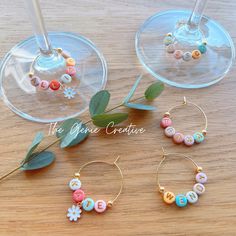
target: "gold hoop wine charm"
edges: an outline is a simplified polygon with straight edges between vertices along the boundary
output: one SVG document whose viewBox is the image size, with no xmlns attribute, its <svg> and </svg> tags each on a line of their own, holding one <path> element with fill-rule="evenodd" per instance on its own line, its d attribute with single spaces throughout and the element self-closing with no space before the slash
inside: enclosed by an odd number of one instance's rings
<svg viewBox="0 0 236 236">
<path fill-rule="evenodd" d="M 198 166 L 196 162 L 190 157 L 186 155 L 177 153 L 168 153 L 170 154 L 165 153 L 164 149 L 162 147 L 163 153 L 163 158 L 159 164 L 157 168 L 157 179 L 158 191 L 162 194 L 163 200 L 166 204 L 171 204 L 175 202 L 177 206 L 182 208 L 183 207 L 187 206 L 188 203 L 193 204 L 195 204 L 198 200 L 199 196 L 203 194 L 205 191 L 205 187 L 204 185 L 207 181 L 207 176 L 206 174 L 202 172 L 202 167 Z M 188 160 L 192 162 L 194 166 L 197 173 L 195 177 L 196 182 L 194 186 L 193 185 L 193 190 L 188 192 L 185 194 L 178 194 L 176 195 L 172 192 L 164 190 L 166 189 L 160 184 L 159 177 L 159 171 L 163 163 L 166 159 L 166 158 L 171 155 L 183 157 Z"/>
<path fill-rule="evenodd" d="M 98 213 L 102 213 L 106 211 L 107 207 L 110 208 L 112 207 L 114 203 L 119 197 L 122 192 L 123 186 L 123 175 L 122 171 L 116 162 L 120 159 L 119 158 L 118 156 L 117 159 L 112 163 L 107 162 L 98 160 L 99 161 L 92 161 L 85 164 L 79 169 L 79 171 L 74 174 L 74 178 L 70 180 L 69 185 L 70 189 L 73 191 L 72 196 L 72 198 L 75 203 L 72 207 L 68 209 L 68 213 L 67 216 L 68 217 L 70 221 L 77 221 L 81 216 L 82 210 L 89 212 L 93 210 L 94 210 Z M 80 172 L 86 167 L 96 163 L 101 163 L 113 166 L 118 169 L 118 170 L 120 174 L 120 189 L 118 193 L 113 199 L 106 202 L 107 201 L 101 200 L 97 200 L 96 202 L 91 198 L 86 196 L 85 192 L 81 189 Z"/>
<path fill-rule="evenodd" d="M 167 137 L 172 138 L 175 143 L 178 144 L 184 143 L 187 146 L 192 146 L 194 143 L 199 144 L 203 142 L 207 133 L 208 122 L 207 117 L 205 113 L 201 107 L 194 103 L 190 102 L 186 100 L 186 97 L 184 97 L 184 99 L 183 104 L 172 107 L 169 111 L 165 113 L 163 119 L 162 117 L 161 124 L 160 122 L 161 127 L 165 129 L 164 132 Z M 176 132 L 175 128 L 172 125 L 171 114 L 173 110 L 183 107 L 188 106 L 186 105 L 191 105 L 195 107 L 203 114 L 205 123 L 204 129 L 200 132 L 195 132 L 192 136 L 191 134 L 185 135 L 179 132 Z"/>
</svg>

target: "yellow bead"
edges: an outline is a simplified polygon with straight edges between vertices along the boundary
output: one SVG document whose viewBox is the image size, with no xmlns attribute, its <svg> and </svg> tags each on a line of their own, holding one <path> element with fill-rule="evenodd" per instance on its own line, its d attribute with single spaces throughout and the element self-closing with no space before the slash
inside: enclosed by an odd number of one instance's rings
<svg viewBox="0 0 236 236">
<path fill-rule="evenodd" d="M 199 166 L 198 168 L 197 166 L 197 173 L 202 172 L 203 168 Z"/>
<path fill-rule="evenodd" d="M 75 64 L 76 64 L 74 59 L 72 58 L 67 58 L 66 60 L 67 66 L 75 66 Z"/>
<path fill-rule="evenodd" d="M 174 203 L 175 201 L 175 197 L 174 193 L 170 192 L 165 192 L 163 196 L 163 199 L 165 203 L 170 204 Z"/>
<path fill-rule="evenodd" d="M 199 59 L 201 56 L 201 52 L 198 50 L 194 50 L 192 53 L 193 60 L 194 59 Z"/>
<path fill-rule="evenodd" d="M 61 54 L 63 52 L 62 48 L 57 48 L 57 52 Z"/>
<path fill-rule="evenodd" d="M 113 202 L 112 201 L 108 201 L 107 203 L 107 207 L 111 208 L 113 206 Z"/>
<path fill-rule="evenodd" d="M 75 173 L 75 177 L 78 178 L 80 178 L 80 173 Z"/>
<path fill-rule="evenodd" d="M 207 133 L 207 131 L 206 130 L 202 130 L 202 133 L 205 137 Z"/>
<path fill-rule="evenodd" d="M 170 113 L 168 112 L 167 111 L 164 115 L 164 117 L 170 117 Z"/>
<path fill-rule="evenodd" d="M 159 186 L 159 191 L 160 193 L 164 193 L 165 189 L 165 188 L 161 186 L 160 188 Z"/>
<path fill-rule="evenodd" d="M 33 73 L 29 73 L 28 75 L 31 79 L 34 75 Z"/>
</svg>

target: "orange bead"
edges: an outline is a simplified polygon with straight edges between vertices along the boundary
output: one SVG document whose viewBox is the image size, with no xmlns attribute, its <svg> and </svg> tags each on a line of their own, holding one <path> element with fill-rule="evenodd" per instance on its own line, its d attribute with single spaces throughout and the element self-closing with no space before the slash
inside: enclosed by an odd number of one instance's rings
<svg viewBox="0 0 236 236">
<path fill-rule="evenodd" d="M 71 58 L 67 58 L 66 60 L 67 66 L 75 66 L 75 64 L 76 64 L 74 59 L 70 57 Z"/>
<path fill-rule="evenodd" d="M 56 80 L 52 80 L 49 85 L 49 87 L 53 90 L 58 90 L 60 87 L 60 83 Z"/>
<path fill-rule="evenodd" d="M 201 52 L 198 50 L 194 50 L 192 53 L 193 60 L 194 59 L 199 59 L 201 56 Z"/>
</svg>

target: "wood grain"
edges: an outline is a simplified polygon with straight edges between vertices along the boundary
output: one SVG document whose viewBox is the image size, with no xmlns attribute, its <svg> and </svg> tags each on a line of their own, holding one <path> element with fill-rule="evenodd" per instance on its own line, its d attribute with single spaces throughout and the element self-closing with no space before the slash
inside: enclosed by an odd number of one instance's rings
<svg viewBox="0 0 236 236">
<path fill-rule="evenodd" d="M 31 173 L 16 173 L 0 184 L 0 235 L 146 235 L 216 235 L 233 236 L 236 230 L 236 183 L 235 179 L 236 125 L 236 84 L 234 80 L 235 67 L 223 81 L 209 88 L 191 91 L 167 87 L 162 96 L 154 103 L 159 109 L 155 112 L 146 114 L 131 112 L 129 123 L 145 128 L 146 132 L 141 135 L 93 135 L 80 146 L 67 150 L 61 150 L 56 146 L 51 148 L 57 155 L 57 161 L 49 168 Z M 112 93 L 112 105 L 116 105 L 125 95 L 142 69 L 136 57 L 134 46 L 134 34 L 146 18 L 160 10 L 189 8 L 193 7 L 193 1 L 181 0 L 172 1 L 148 0 L 105 0 L 101 1 L 93 0 L 83 1 L 41 0 L 48 30 L 55 30 L 79 32 L 94 41 L 104 54 L 109 68 L 109 79 L 107 87 Z M 86 162 L 100 159 L 112 162 L 117 155 L 121 156 L 120 165 L 124 172 L 124 191 L 112 210 L 100 215 L 85 213 L 79 223 L 70 223 L 65 216 L 67 209 L 71 204 L 71 193 L 67 186 L 68 181 L 75 171 Z M 171 152 L 182 152 L 191 155 L 205 170 L 209 177 L 206 194 L 202 196 L 198 204 L 182 210 L 164 205 L 156 189 L 155 180 L 156 165 L 161 160 L 161 145 Z M 171 106 L 181 101 L 183 94 L 202 107 L 206 111 L 209 121 L 209 134 L 205 143 L 191 148 L 177 147 L 164 137 L 159 125 L 160 116 Z M 0 173 L 4 173 L 15 167 L 23 156 L 36 131 L 41 130 L 47 133 L 48 125 L 28 122 L 15 115 L 1 102 L 0 107 L 0 146 L 1 160 Z M 16 43 L 31 35 L 31 27 L 24 12 L 22 0 L 2 0 L 0 4 L 0 27 L 1 57 Z M 117 173 L 103 165 L 88 169 L 84 175 L 85 187 L 95 198 L 108 198 L 117 191 Z M 163 183 L 174 191 L 185 191 L 192 187 L 193 174 L 189 165 L 182 160 L 174 158 L 168 164 L 162 176 Z M 214 0 L 208 2 L 207 15 L 221 22 L 235 40 L 236 34 L 235 22 L 236 18 L 236 2 L 232 0 Z M 191 113 L 178 113 L 179 125 L 188 129 L 196 129 L 201 117 L 192 118 Z M 152 79 L 149 75 L 141 85 L 137 97 Z M 88 119 L 88 113 L 81 118 Z"/>
</svg>

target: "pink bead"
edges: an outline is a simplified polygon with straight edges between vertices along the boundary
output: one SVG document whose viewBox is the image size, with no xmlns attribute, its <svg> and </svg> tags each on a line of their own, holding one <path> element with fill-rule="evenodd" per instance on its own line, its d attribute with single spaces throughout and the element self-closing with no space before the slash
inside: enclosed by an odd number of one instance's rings
<svg viewBox="0 0 236 236">
<path fill-rule="evenodd" d="M 106 209 L 107 205 L 105 201 L 103 200 L 99 200 L 95 202 L 95 206 L 94 207 L 95 211 L 99 213 L 103 213 Z"/>
<path fill-rule="evenodd" d="M 172 120 L 168 117 L 164 117 L 163 119 L 162 117 L 161 123 L 162 124 L 160 124 L 162 128 L 164 128 L 168 127 L 172 125 Z"/>
<path fill-rule="evenodd" d="M 170 138 L 171 137 L 173 137 L 175 133 L 175 129 L 172 127 L 170 126 L 166 128 L 164 132 L 166 136 Z"/>
<path fill-rule="evenodd" d="M 181 144 L 184 140 L 184 135 L 180 133 L 175 133 L 173 137 L 173 141 L 177 144 Z"/>
<path fill-rule="evenodd" d="M 85 198 L 85 194 L 83 190 L 79 189 L 75 191 L 74 190 L 72 197 L 74 201 L 78 203 L 83 201 Z"/>
<path fill-rule="evenodd" d="M 196 177 L 196 181 L 199 183 L 203 184 L 207 182 L 207 175 L 205 173 L 201 172 L 197 174 Z"/>
<path fill-rule="evenodd" d="M 74 76 L 76 74 L 76 70 L 75 67 L 71 66 L 68 66 L 66 72 L 68 74 L 71 76 Z"/>
<path fill-rule="evenodd" d="M 45 80 L 42 80 L 39 85 L 40 89 L 47 90 L 49 87 L 49 82 Z"/>
<path fill-rule="evenodd" d="M 194 137 L 191 135 L 186 135 L 184 138 L 184 144 L 187 146 L 192 146 L 194 143 Z"/>
<path fill-rule="evenodd" d="M 180 50 L 176 50 L 174 53 L 174 57 L 177 59 L 181 59 L 183 55 L 183 52 Z"/>
</svg>

